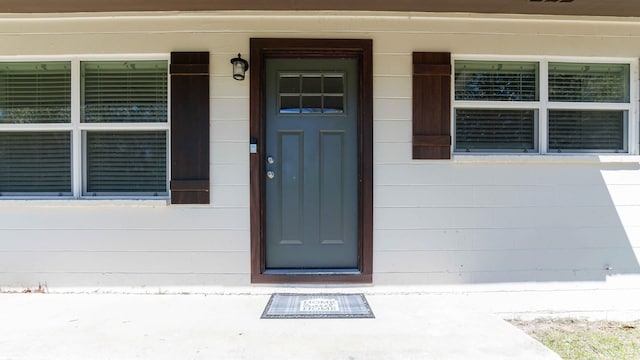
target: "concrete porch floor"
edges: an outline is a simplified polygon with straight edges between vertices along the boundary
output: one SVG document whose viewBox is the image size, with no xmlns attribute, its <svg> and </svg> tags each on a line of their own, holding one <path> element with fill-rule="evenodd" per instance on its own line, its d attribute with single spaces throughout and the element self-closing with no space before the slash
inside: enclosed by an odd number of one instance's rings
<svg viewBox="0 0 640 360">
<path fill-rule="evenodd" d="M 0 294 L 0 359 L 155 359 L 475 359 L 530 359 L 540 360 L 560 358 L 542 345 L 498 317 L 481 310 L 475 310 L 463 299 L 444 296 L 436 297 L 412 294 L 366 294 L 367 299 L 375 315 L 376 319 L 338 319 L 291 320 L 259 319 L 269 298 L 267 294 L 205 295 L 68 294 L 6 294 Z"/>
</svg>

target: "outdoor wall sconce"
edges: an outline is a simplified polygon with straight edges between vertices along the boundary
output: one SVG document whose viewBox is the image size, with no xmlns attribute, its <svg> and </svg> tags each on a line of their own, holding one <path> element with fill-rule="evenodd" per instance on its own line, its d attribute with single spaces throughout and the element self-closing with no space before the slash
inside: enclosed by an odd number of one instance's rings
<svg viewBox="0 0 640 360">
<path fill-rule="evenodd" d="M 241 81 L 245 79 L 245 73 L 249 68 L 249 63 L 245 60 L 241 58 L 241 54 L 239 53 L 237 57 L 230 60 L 231 63 L 233 67 L 233 79 Z"/>
</svg>

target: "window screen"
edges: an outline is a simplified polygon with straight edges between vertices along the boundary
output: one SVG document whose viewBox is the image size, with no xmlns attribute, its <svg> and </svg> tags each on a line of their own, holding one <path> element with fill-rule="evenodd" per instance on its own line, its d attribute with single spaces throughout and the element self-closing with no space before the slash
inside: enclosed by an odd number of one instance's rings
<svg viewBox="0 0 640 360">
<path fill-rule="evenodd" d="M 71 67 L 69 62 L 24 62 L 22 63 L 0 63 L 0 124 L 32 124 L 55 123 L 68 123 L 72 120 L 70 116 L 71 100 Z"/>
<path fill-rule="evenodd" d="M 530 152 L 536 150 L 537 138 L 535 133 L 536 129 L 536 112 L 532 110 L 477 109 L 456 109 L 455 113 L 456 119 L 456 138 L 455 147 L 456 151 L 507 151 Z"/>
<path fill-rule="evenodd" d="M 81 114 L 82 122 L 93 123 L 114 123 L 133 122 L 137 123 L 152 122 L 167 122 L 167 63 L 163 61 L 127 61 L 123 62 L 81 62 L 82 90 L 82 103 Z"/>
<path fill-rule="evenodd" d="M 616 103 L 629 102 L 629 64 L 595 64 L 573 63 L 549 63 L 549 100 L 560 102 L 583 102 L 606 103 Z"/>
<path fill-rule="evenodd" d="M 0 132 L 0 195 L 31 195 L 35 194 L 56 196 L 71 194 L 71 132 L 39 132 Z"/>
<path fill-rule="evenodd" d="M 534 101 L 538 99 L 538 64 L 533 62 L 504 62 L 482 61 L 455 61 L 455 100 L 492 101 Z"/>
<path fill-rule="evenodd" d="M 549 110 L 549 150 L 557 152 L 567 152 L 584 151 L 613 152 L 626 151 L 626 120 L 626 111 L 600 111 L 578 110 Z"/>
<path fill-rule="evenodd" d="M 133 132 L 117 131 L 112 132 L 93 131 L 85 133 L 86 145 L 86 187 L 87 195 L 136 193 L 143 195 L 157 195 L 166 194 L 166 132 L 160 131 L 137 131 Z"/>
</svg>

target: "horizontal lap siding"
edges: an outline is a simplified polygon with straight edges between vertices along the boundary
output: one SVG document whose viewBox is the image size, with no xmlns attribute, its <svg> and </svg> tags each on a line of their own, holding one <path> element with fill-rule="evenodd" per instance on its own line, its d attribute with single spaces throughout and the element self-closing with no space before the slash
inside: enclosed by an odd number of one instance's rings
<svg viewBox="0 0 640 360">
<path fill-rule="evenodd" d="M 411 282 L 416 283 L 470 283 L 528 281 L 602 281 L 610 274 L 630 274 L 639 272 L 638 259 L 639 231 L 633 231 L 640 225 L 638 204 L 633 195 L 640 186 L 606 184 L 601 166 L 509 165 L 404 164 L 396 162 L 380 164 L 376 167 L 377 182 L 375 196 L 377 205 L 375 214 L 377 255 L 375 261 L 379 283 Z"/>
<path fill-rule="evenodd" d="M 211 141 L 211 206 L 130 207 L 0 205 L 0 286 L 29 286 L 45 281 L 51 286 L 152 286 L 249 285 L 249 81 L 233 81 L 229 60 L 240 52 L 248 58 L 250 37 L 371 38 L 374 45 L 374 276 L 375 284 L 445 284 L 526 281 L 603 281 L 607 274 L 637 273 L 640 244 L 640 171 L 633 165 L 460 164 L 453 161 L 411 161 L 412 81 L 412 51 L 432 51 L 477 54 L 640 57 L 640 23 L 627 21 L 592 23 L 578 19 L 550 22 L 532 18 L 517 20 L 436 16 L 357 17 L 353 14 L 319 17 L 306 13 L 287 13 L 288 17 L 273 17 L 269 14 L 237 13 L 229 18 L 219 14 L 167 17 L 161 15 L 107 19 L 0 20 L 0 55 L 140 54 L 179 51 L 210 51 Z"/>
<path fill-rule="evenodd" d="M 93 229 L 51 229 L 45 230 L 23 229 L 7 229 L 3 231 L 3 237 L 0 241 L 0 252 L 63 252 L 67 251 L 74 252 L 190 252 L 200 251 L 213 252 L 219 251 L 230 252 L 245 252 L 249 250 L 246 242 L 237 240 L 248 236 L 248 230 L 216 230 L 214 236 L 211 230 L 191 229 L 164 229 L 150 230 L 125 228 L 97 231 Z"/>
<path fill-rule="evenodd" d="M 0 252 L 0 271 L 5 272 L 28 273 L 74 273 L 78 272 L 87 273 L 100 273 L 151 274 L 159 273 L 172 274 L 241 274 L 247 272 L 245 258 L 245 254 L 241 252 L 208 252 L 199 250 L 174 252 L 176 251 L 110 252 L 102 251 L 24 252 Z M 23 261 L 27 256 L 31 261 Z M 118 268 L 113 268 L 116 263 Z"/>
<path fill-rule="evenodd" d="M 107 292 L 114 291 L 123 291 L 128 292 L 132 288 L 137 292 L 160 294 L 170 291 L 184 292 L 186 288 L 190 292 L 197 293 L 203 291 L 203 286 L 214 286 L 218 287 L 229 286 L 236 286 L 249 283 L 249 275 L 245 273 L 240 274 L 210 273 L 201 274 L 197 273 L 186 273 L 182 274 L 168 273 L 151 273 L 85 272 L 75 272 L 55 273 L 48 271 L 43 273 L 20 273 L 14 272 L 0 273 L 0 282 L 5 287 L 20 288 L 25 287 L 36 288 L 38 284 L 46 285 L 48 291 L 66 290 L 75 291 L 86 289 L 91 292 L 95 290 Z"/>
<path fill-rule="evenodd" d="M 73 207 L 11 208 L 0 208 L 2 227 L 0 231 L 0 283 L 4 286 L 31 286 L 38 283 L 46 283 L 52 288 L 64 286 L 150 286 L 229 285 L 245 282 L 249 270 L 248 255 L 248 227 L 248 209 L 240 207 L 155 207 L 116 207 L 110 208 L 86 206 L 77 208 Z"/>
</svg>

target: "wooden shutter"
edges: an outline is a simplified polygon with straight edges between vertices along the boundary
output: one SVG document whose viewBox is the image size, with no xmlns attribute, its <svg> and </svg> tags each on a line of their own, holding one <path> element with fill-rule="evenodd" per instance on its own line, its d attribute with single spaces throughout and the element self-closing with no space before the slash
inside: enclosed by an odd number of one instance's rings
<svg viewBox="0 0 640 360">
<path fill-rule="evenodd" d="M 450 95 L 451 85 L 451 61 L 450 53 L 413 52 L 413 134 L 412 147 L 413 159 L 450 159 L 451 155 Z"/>
<path fill-rule="evenodd" d="M 210 200 L 209 191 L 210 187 L 209 174 L 209 52 L 173 52 L 171 58 L 171 202 L 175 204 L 208 204 Z"/>
</svg>

